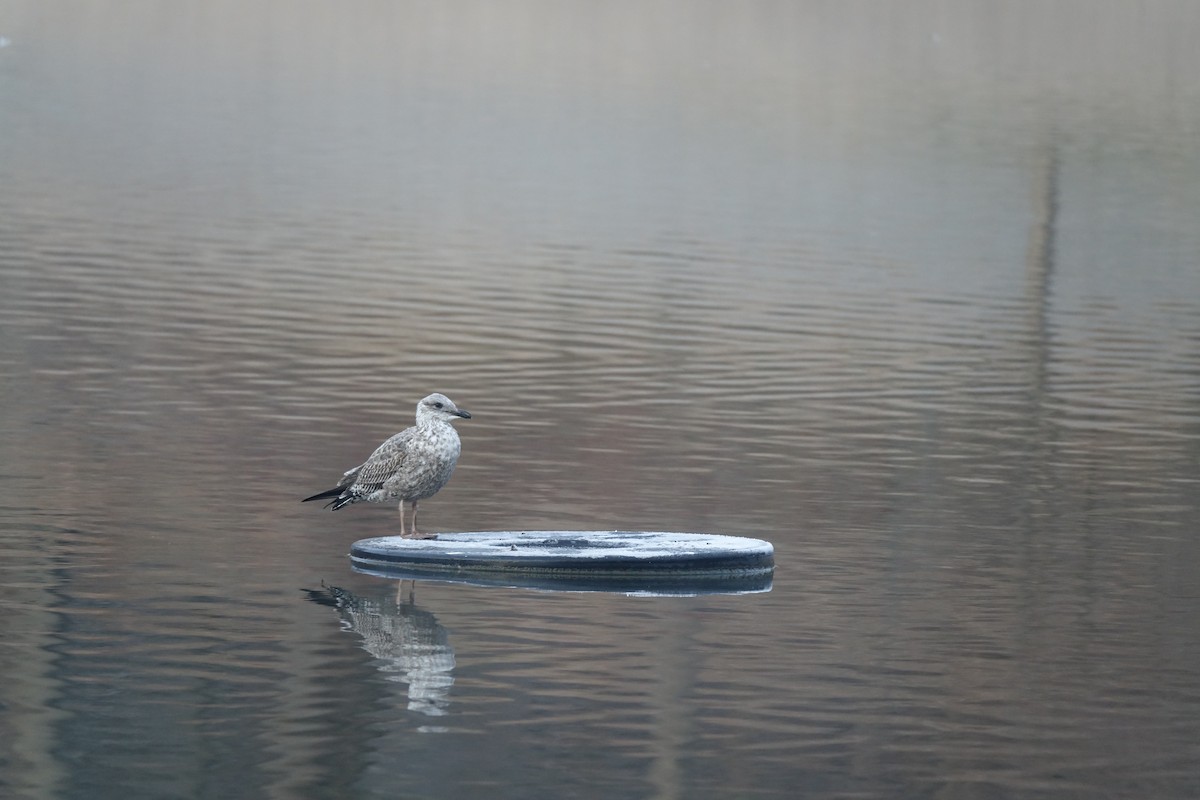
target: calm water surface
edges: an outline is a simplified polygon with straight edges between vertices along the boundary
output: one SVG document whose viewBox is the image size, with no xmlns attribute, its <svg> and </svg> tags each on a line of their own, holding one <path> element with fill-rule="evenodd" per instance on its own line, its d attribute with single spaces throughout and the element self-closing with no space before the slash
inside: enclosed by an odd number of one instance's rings
<svg viewBox="0 0 1200 800">
<path fill-rule="evenodd" d="M 1200 12 L 1192 2 L 1011 4 L 619 4 L 98 2 L 82 5 L 0 1 L 0 722 L 0 796 L 19 798 L 817 798 L 1200 797 L 1200 417 Z M 683 598 L 395 583 L 353 572 L 345 555 L 353 540 L 392 532 L 395 510 L 362 506 L 335 514 L 298 504 L 411 420 L 417 398 L 437 389 L 472 411 L 455 480 L 421 509 L 426 529 L 647 529 L 734 533 L 772 540 L 779 563 L 770 593 Z"/>
</svg>

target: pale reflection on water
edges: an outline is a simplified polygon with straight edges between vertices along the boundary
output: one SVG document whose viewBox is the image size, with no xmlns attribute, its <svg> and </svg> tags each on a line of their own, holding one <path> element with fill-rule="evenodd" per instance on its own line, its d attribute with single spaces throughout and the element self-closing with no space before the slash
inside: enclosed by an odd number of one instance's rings
<svg viewBox="0 0 1200 800">
<path fill-rule="evenodd" d="M 454 652 L 448 641 L 448 633 L 433 614 L 415 605 L 415 581 L 396 581 L 397 589 L 373 598 L 359 596 L 337 587 L 326 587 L 308 593 L 310 600 L 337 608 L 345 629 L 362 636 L 364 649 L 376 659 L 378 667 L 389 679 L 406 685 L 409 699 L 407 709 L 429 716 L 440 716 L 446 713 L 455 664 Z"/>
<path fill-rule="evenodd" d="M 547 4 L 95 3 L 74 10 L 11 0 L 0 10 L 0 546 L 0 795 L 18 797 L 690 797 L 1192 797 L 1200 795 L 1200 226 L 1198 9 L 1183 1 L 1094 10 L 1093 5 L 766 3 Z M 430 530 L 639 529 L 742 533 L 775 543 L 777 567 L 771 592 L 738 596 L 631 597 L 420 583 L 410 601 L 394 584 L 351 571 L 348 545 L 397 524 L 388 508 L 320 512 L 297 501 L 410 420 L 416 399 L 438 389 L 472 409 L 455 480 L 421 509 Z"/>
</svg>

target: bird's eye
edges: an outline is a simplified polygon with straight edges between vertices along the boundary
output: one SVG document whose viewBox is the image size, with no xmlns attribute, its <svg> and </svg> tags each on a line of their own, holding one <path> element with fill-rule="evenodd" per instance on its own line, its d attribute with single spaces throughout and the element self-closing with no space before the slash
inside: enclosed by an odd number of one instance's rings
<svg viewBox="0 0 1200 800">
<path fill-rule="evenodd" d="M 442 409 L 443 407 L 443 403 L 441 402 L 434 402 L 433 407 L 437 409 Z"/>
</svg>

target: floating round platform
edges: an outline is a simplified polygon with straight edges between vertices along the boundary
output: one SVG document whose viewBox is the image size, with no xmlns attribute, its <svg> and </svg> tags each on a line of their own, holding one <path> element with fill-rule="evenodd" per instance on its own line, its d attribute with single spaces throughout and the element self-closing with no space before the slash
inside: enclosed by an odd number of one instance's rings
<svg viewBox="0 0 1200 800">
<path fill-rule="evenodd" d="M 512 585 L 565 590 L 597 590 L 696 593 L 708 591 L 768 591 L 774 566 L 773 546 L 767 541 L 736 536 L 684 533 L 611 531 L 489 531 L 485 532 L 442 533 L 432 540 L 404 539 L 396 536 L 365 539 L 354 543 L 350 555 L 356 569 L 378 575 L 403 578 L 458 579 L 485 585 Z"/>
</svg>

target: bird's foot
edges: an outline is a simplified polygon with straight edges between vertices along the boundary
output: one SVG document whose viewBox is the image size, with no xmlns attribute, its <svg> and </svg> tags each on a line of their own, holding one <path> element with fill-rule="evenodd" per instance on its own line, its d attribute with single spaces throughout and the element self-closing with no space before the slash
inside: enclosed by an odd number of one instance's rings
<svg viewBox="0 0 1200 800">
<path fill-rule="evenodd" d="M 434 533 L 421 533 L 414 530 L 409 537 L 413 539 L 428 540 L 436 540 L 439 536 Z"/>
</svg>

